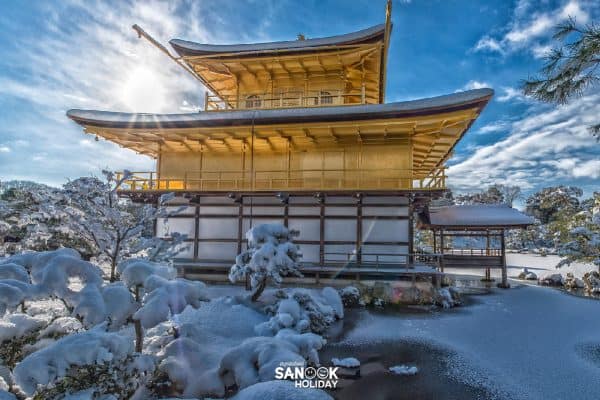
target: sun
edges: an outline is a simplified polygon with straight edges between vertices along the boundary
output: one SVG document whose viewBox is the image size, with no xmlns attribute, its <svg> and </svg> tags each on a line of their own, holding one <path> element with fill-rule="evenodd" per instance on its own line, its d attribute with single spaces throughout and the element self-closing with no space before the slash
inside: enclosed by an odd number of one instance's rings
<svg viewBox="0 0 600 400">
<path fill-rule="evenodd" d="M 164 112 L 167 104 L 167 91 L 161 76 L 146 66 L 137 66 L 126 76 L 125 80 L 119 89 L 118 99 L 129 112 Z"/>
</svg>

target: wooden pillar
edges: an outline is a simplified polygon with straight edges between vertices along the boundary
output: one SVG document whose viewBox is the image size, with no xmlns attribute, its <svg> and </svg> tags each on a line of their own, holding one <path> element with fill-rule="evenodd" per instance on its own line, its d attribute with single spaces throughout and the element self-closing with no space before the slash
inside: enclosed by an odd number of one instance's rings
<svg viewBox="0 0 600 400">
<path fill-rule="evenodd" d="M 239 255 L 242 251 L 243 225 L 243 198 L 239 198 L 238 218 L 238 222 L 237 243 L 237 252 Z"/>
<path fill-rule="evenodd" d="M 505 231 L 503 228 L 501 231 L 501 247 L 502 269 L 502 281 L 499 287 L 504 288 L 509 288 L 510 286 L 507 281 L 507 270 L 505 240 Z"/>
<path fill-rule="evenodd" d="M 409 197 L 408 214 L 409 212 L 408 218 L 409 216 L 408 222 L 409 226 L 408 227 L 409 230 L 408 235 L 408 252 L 409 256 L 407 261 L 408 265 L 414 265 L 414 255 L 413 257 L 414 249 L 414 229 L 413 202 L 411 197 Z"/>
<path fill-rule="evenodd" d="M 356 261 L 357 265 L 362 264 L 362 198 L 359 194 L 357 201 L 357 214 L 356 237 Z"/>
<path fill-rule="evenodd" d="M 287 229 L 288 225 L 289 209 L 289 207 L 287 200 L 284 204 L 284 225 Z"/>
<path fill-rule="evenodd" d="M 443 228 L 441 229 L 440 230 L 440 244 L 441 264 L 441 269 L 440 267 L 441 272 L 444 272 L 444 232 Z"/>
<path fill-rule="evenodd" d="M 438 253 L 437 244 L 437 233 L 435 229 L 432 229 L 433 237 L 433 253 Z"/>
<path fill-rule="evenodd" d="M 194 261 L 197 261 L 199 256 L 198 252 L 199 242 L 199 233 L 200 225 L 199 227 L 200 212 L 199 214 L 200 209 L 200 205 L 196 205 L 195 208 L 195 224 L 194 233 L 195 231 L 193 246 L 194 246 L 193 251 L 193 257 Z"/>
<path fill-rule="evenodd" d="M 319 232 L 319 262 L 322 267 L 325 263 L 324 241 L 325 229 L 325 207 L 323 199 L 320 199 L 319 201 L 320 215 L 319 213 L 320 219 L 319 218 L 320 223 Z"/>
</svg>

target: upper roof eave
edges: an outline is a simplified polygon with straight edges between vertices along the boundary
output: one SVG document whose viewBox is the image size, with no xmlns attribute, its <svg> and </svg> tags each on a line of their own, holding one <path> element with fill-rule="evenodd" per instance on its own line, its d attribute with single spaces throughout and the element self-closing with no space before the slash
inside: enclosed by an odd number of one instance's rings
<svg viewBox="0 0 600 400">
<path fill-rule="evenodd" d="M 327 37 L 302 40 L 270 42 L 266 43 L 217 45 L 200 43 L 177 39 L 173 39 L 169 41 L 174 50 L 181 56 L 202 56 L 235 53 L 257 53 L 286 52 L 309 51 L 313 49 L 326 46 L 347 45 L 367 43 L 383 39 L 385 31 L 385 24 L 380 24 L 358 31 L 345 34 Z"/>
<path fill-rule="evenodd" d="M 423 99 L 383 104 L 298 108 L 216 111 L 181 114 L 163 114 L 125 113 L 102 111 L 73 109 L 66 112 L 69 118 L 81 125 L 106 128 L 137 129 L 164 129 L 261 125 L 320 122 L 353 121 L 396 118 L 443 113 L 473 108 L 483 109 L 494 93 L 492 89 L 483 88 L 458 93 Z"/>
</svg>

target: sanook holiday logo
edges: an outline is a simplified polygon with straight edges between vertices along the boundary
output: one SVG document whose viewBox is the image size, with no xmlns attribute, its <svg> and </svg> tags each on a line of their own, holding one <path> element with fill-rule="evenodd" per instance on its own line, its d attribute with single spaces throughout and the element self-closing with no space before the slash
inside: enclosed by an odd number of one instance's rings
<svg viewBox="0 0 600 400">
<path fill-rule="evenodd" d="M 302 362 L 283 362 L 275 370 L 275 379 L 280 380 L 289 380 L 293 381 L 296 388 L 308 388 L 331 389 L 336 388 L 338 381 L 337 371 L 340 368 L 336 367 L 306 367 Z"/>
</svg>

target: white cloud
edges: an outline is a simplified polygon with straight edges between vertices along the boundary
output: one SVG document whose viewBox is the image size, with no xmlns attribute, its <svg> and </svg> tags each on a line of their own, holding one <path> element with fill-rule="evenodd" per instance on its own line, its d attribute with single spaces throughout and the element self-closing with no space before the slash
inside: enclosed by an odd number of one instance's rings
<svg viewBox="0 0 600 400">
<path fill-rule="evenodd" d="M 7 153 L 11 152 L 11 148 L 5 145 L 0 145 L 0 153 Z"/>
<path fill-rule="evenodd" d="M 528 1 L 520 1 L 514 11 L 513 18 L 501 35 L 486 35 L 479 39 L 473 48 L 474 51 L 491 52 L 506 54 L 514 51 L 526 49 L 538 58 L 544 55 L 547 46 L 543 46 L 536 41 L 540 39 L 547 39 L 551 37 L 555 26 L 570 18 L 575 18 L 578 23 L 583 24 L 587 23 L 590 19 L 588 8 L 593 7 L 588 2 L 577 0 L 570 0 L 554 9 L 546 11 L 536 11 L 534 6 Z"/>
<path fill-rule="evenodd" d="M 600 177 L 600 160 L 589 160 L 578 164 L 573 167 L 572 171 L 573 177 L 587 177 L 596 179 Z"/>
<path fill-rule="evenodd" d="M 501 90 L 502 90 L 502 94 L 498 96 L 497 97 L 496 99 L 501 102 L 506 102 L 511 100 L 522 101 L 526 100 L 527 98 L 520 90 L 512 87 L 502 87 Z"/>
<path fill-rule="evenodd" d="M 600 114 L 600 95 L 593 94 L 582 97 L 563 107 L 536 106 L 535 112 L 519 121 L 513 122 L 508 136 L 502 140 L 479 148 L 469 156 L 454 163 L 448 168 L 449 184 L 454 188 L 460 190 L 477 190 L 484 186 L 496 183 L 519 185 L 525 189 L 556 184 L 562 180 L 571 180 L 577 178 L 598 178 L 600 163 L 597 158 L 597 152 L 590 145 L 597 146 L 587 128 Z"/>
<path fill-rule="evenodd" d="M 474 51 L 487 51 L 503 53 L 504 51 L 501 43 L 495 39 L 488 36 L 485 36 L 479 40 L 475 46 Z"/>
<path fill-rule="evenodd" d="M 477 130 L 477 133 L 484 134 L 506 130 L 510 127 L 509 123 L 505 121 L 498 121 L 486 125 L 482 127 Z"/>
<path fill-rule="evenodd" d="M 539 59 L 545 58 L 548 55 L 552 48 L 552 46 L 547 44 L 546 45 L 536 44 L 531 48 L 531 50 L 534 57 L 534 58 Z"/>
<path fill-rule="evenodd" d="M 457 91 L 457 92 L 461 91 L 477 89 L 484 88 L 490 88 L 491 86 L 489 83 L 475 80 L 470 80 L 470 81 L 458 90 Z"/>
</svg>

